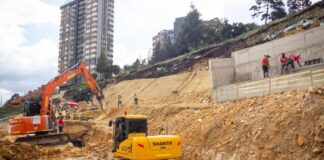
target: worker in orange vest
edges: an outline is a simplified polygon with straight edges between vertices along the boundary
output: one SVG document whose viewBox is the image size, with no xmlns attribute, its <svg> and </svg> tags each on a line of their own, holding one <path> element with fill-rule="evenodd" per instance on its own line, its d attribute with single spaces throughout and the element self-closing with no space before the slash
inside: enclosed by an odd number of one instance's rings
<svg viewBox="0 0 324 160">
<path fill-rule="evenodd" d="M 282 55 L 280 59 L 281 67 L 281 74 L 285 73 L 284 72 L 284 69 L 287 73 L 287 67 L 286 67 L 288 59 L 285 55 L 285 53 L 282 53 Z"/>
<path fill-rule="evenodd" d="M 292 53 L 288 56 L 290 57 L 288 58 L 286 66 L 288 70 L 288 67 L 290 64 L 293 70 L 295 68 L 294 64 L 295 60 L 298 64 L 300 68 L 301 67 L 303 66 L 300 64 L 300 55 L 296 56 L 296 55 Z"/>
<path fill-rule="evenodd" d="M 268 55 L 264 55 L 264 57 L 262 61 L 262 66 L 264 78 L 270 77 L 269 76 L 269 60 L 270 56 Z"/>
</svg>

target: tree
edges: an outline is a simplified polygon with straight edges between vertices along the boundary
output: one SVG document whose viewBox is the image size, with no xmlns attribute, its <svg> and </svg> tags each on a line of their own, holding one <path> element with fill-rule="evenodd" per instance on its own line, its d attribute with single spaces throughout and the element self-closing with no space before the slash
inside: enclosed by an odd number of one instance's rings
<svg viewBox="0 0 324 160">
<path fill-rule="evenodd" d="M 117 65 L 113 65 L 109 64 L 107 57 L 106 57 L 103 52 L 98 59 L 98 61 L 96 71 L 102 75 L 104 76 L 99 78 L 103 78 L 107 79 L 112 78 L 113 73 L 114 74 L 116 74 L 120 73 L 120 69 L 121 70 L 119 66 Z"/>
<path fill-rule="evenodd" d="M 300 10 L 302 10 L 310 6 L 311 6 L 312 3 L 311 0 L 287 0 L 287 4 L 289 13 L 294 13 Z"/>
<path fill-rule="evenodd" d="M 230 24 L 227 19 L 216 19 L 218 20 L 213 20 L 217 22 L 212 29 L 209 27 L 205 27 L 204 35 L 205 39 L 204 42 L 208 44 L 214 43 L 218 43 L 235 37 L 240 35 L 244 33 L 252 30 L 257 28 L 259 26 L 254 23 L 249 23 L 245 24 L 241 23 L 234 23 Z"/>
<path fill-rule="evenodd" d="M 162 50 L 162 54 L 164 54 L 163 59 L 163 60 L 171 58 L 176 56 L 176 55 L 173 43 L 172 42 L 170 37 L 167 37 L 167 38 L 164 45 Z"/>
<path fill-rule="evenodd" d="M 108 67 L 108 60 L 106 56 L 105 57 L 104 53 L 101 53 L 100 57 L 98 59 L 97 68 L 96 66 L 96 71 L 101 74 L 104 74 L 106 71 Z"/>
<path fill-rule="evenodd" d="M 141 65 L 145 66 L 143 65 L 146 65 L 146 61 L 147 63 L 146 59 L 142 59 L 141 64 Z"/>
<path fill-rule="evenodd" d="M 105 72 L 105 78 L 109 79 L 113 77 L 113 73 L 115 75 L 119 74 L 121 70 L 119 66 L 117 65 L 110 65 L 112 66 L 108 66 Z"/>
<path fill-rule="evenodd" d="M 123 67 L 124 72 L 134 72 L 139 70 L 142 69 L 143 66 L 145 65 L 146 61 L 147 60 L 138 58 L 130 65 L 124 65 L 124 69 Z"/>
<path fill-rule="evenodd" d="M 261 21 L 265 20 L 265 24 L 267 24 L 268 20 L 274 20 L 286 16 L 287 14 L 285 10 L 285 5 L 282 0 L 256 0 L 256 5 L 253 5 L 250 9 L 251 11 L 255 11 L 254 12 L 252 15 L 253 19 L 254 18 L 261 16 Z"/>
<path fill-rule="evenodd" d="M 200 14 L 193 4 L 192 6 L 191 4 L 191 11 L 187 14 L 181 27 L 181 30 L 176 41 L 176 47 L 178 55 L 180 55 L 189 51 L 191 50 L 189 49 L 194 49 L 201 45 L 203 41 L 203 24 L 201 19 L 200 18 Z"/>
<path fill-rule="evenodd" d="M 281 0 L 273 0 L 273 4 L 272 2 L 270 6 L 272 9 L 272 13 L 271 11 L 270 16 L 271 20 L 274 20 L 282 18 L 288 15 L 287 14 L 287 13 L 285 9 L 285 5 L 283 1 Z"/>
<path fill-rule="evenodd" d="M 123 70 L 126 72 L 130 72 L 132 70 L 132 66 L 128 65 L 124 65 Z"/>
<path fill-rule="evenodd" d="M 163 53 L 162 46 L 160 42 L 159 40 L 153 49 L 153 52 L 151 60 L 151 63 L 155 63 L 161 61 L 163 58 Z"/>
<path fill-rule="evenodd" d="M 121 72 L 121 68 L 117 65 L 113 65 L 112 68 L 112 73 L 116 75 L 120 73 Z"/>
<path fill-rule="evenodd" d="M 234 29 L 233 25 L 229 24 L 227 19 L 224 19 L 222 25 L 222 29 L 221 27 L 220 33 L 223 41 L 224 40 L 229 39 L 233 37 L 233 33 Z"/>
<path fill-rule="evenodd" d="M 141 62 L 138 57 L 132 65 L 136 72 L 140 67 L 141 65 Z"/>
</svg>

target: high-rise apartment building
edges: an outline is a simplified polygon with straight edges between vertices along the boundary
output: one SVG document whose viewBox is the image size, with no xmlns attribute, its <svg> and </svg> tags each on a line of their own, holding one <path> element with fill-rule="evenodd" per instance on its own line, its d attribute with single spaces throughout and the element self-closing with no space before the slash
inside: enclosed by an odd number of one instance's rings
<svg viewBox="0 0 324 160">
<path fill-rule="evenodd" d="M 99 57 L 101 53 L 104 53 L 107 57 L 110 63 L 112 64 L 113 52 L 113 44 L 114 10 L 114 0 L 73 0 L 62 6 L 61 7 L 61 21 L 60 30 L 59 53 L 59 70 L 57 70 L 61 73 L 68 67 L 72 66 L 82 60 L 88 67 L 91 72 L 94 74 L 97 63 Z"/>
</svg>

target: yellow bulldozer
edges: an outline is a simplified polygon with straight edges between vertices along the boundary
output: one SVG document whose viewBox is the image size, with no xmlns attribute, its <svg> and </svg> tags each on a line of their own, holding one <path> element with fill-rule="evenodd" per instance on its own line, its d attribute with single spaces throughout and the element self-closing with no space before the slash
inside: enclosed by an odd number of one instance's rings
<svg viewBox="0 0 324 160">
<path fill-rule="evenodd" d="M 108 126 L 113 127 L 113 132 L 114 148 L 113 150 L 114 158 L 126 159 L 135 160 L 164 160 L 177 158 L 181 158 L 182 156 L 181 144 L 180 137 L 176 135 L 169 135 L 147 136 L 147 117 L 143 115 L 126 115 L 116 118 L 115 122 L 110 121 Z"/>
</svg>

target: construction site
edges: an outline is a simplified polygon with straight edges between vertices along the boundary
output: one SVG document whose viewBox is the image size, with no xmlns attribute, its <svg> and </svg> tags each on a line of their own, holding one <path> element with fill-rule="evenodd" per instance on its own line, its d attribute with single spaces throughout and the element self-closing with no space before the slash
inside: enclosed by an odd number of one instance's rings
<svg viewBox="0 0 324 160">
<path fill-rule="evenodd" d="M 8 103 L 8 107 L 1 108 L 0 113 L 6 115 L 11 111 L 12 116 L 1 116 L 0 131 L 0 160 L 22 160 L 37 159 L 41 160 L 78 159 L 137 159 L 131 158 L 131 153 L 143 149 L 142 153 L 132 157 L 150 157 L 151 152 L 157 155 L 154 159 L 215 160 L 273 160 L 277 159 L 316 160 L 324 160 L 324 11 L 322 2 L 318 2 L 311 7 L 295 14 L 272 22 L 239 38 L 216 45 L 212 45 L 154 65 L 126 75 L 115 81 L 107 84 L 101 89 L 82 62 L 66 70 L 43 86 L 41 99 L 40 110 L 35 114 L 28 112 L 25 98 L 13 97 Z M 63 133 L 54 133 L 60 140 L 52 144 L 46 140 L 47 130 L 38 135 L 44 138 L 33 141 L 29 136 L 23 136 L 29 132 L 26 126 L 17 126 L 24 121 L 29 125 L 35 124 L 34 118 L 38 115 L 45 115 L 46 123 L 52 117 L 60 117 L 62 113 L 52 109 L 54 102 L 50 100 L 56 88 L 77 75 L 81 75 L 94 96 L 92 102 L 82 101 L 72 105 L 78 105 L 69 114 L 63 113 L 65 123 Z M 280 64 L 278 60 L 283 52 L 300 54 L 303 66 L 284 74 L 280 74 Z M 126 126 L 127 139 L 118 140 L 118 131 L 124 129 L 118 125 L 121 119 L 127 122 L 145 120 L 145 125 L 143 131 L 140 124 L 136 124 L 139 129 L 131 133 L 132 123 Z M 271 56 L 270 60 L 271 68 L 269 78 L 264 78 L 260 64 L 265 52 Z M 68 141 L 64 142 L 64 135 L 68 135 Z M 265 40 L 269 35 L 275 38 Z M 66 96 L 58 98 L 69 100 Z M 42 117 L 37 124 L 43 123 Z M 144 142 L 140 137 L 147 137 Z M 55 96 L 63 96 L 62 92 Z M 48 128 L 53 126 L 46 124 Z M 37 104 L 27 104 L 31 106 Z"/>
<path fill-rule="evenodd" d="M 65 132 L 70 133 L 74 136 L 81 136 L 86 146 L 81 148 L 75 147 L 71 144 L 53 147 L 47 146 L 34 146 L 23 143 L 12 143 L 12 138 L 4 129 L 1 134 L 1 155 L 3 159 L 106 159 L 111 158 L 111 151 L 113 147 L 112 134 L 112 129 L 107 126 L 109 120 L 121 115 L 126 111 L 130 114 L 142 114 L 147 115 L 150 135 L 158 134 L 159 127 L 166 126 L 168 134 L 180 134 L 183 147 L 183 159 L 312 159 L 323 159 L 323 121 L 324 88 L 313 88 L 272 94 L 265 96 L 239 100 L 233 102 L 219 103 L 213 101 L 211 97 L 210 84 L 207 71 L 197 71 L 153 79 L 130 80 L 108 86 L 104 91 L 105 96 L 110 97 L 111 100 L 116 99 L 118 94 L 122 94 L 125 101 L 124 108 L 108 108 L 104 114 L 101 110 L 93 111 L 83 111 L 85 115 L 95 117 L 94 121 L 84 122 L 71 120 L 66 122 Z M 141 103 L 137 106 L 132 104 L 132 94 L 135 90 L 139 95 Z M 118 103 L 106 99 L 105 105 L 115 105 Z M 178 95 L 171 94 L 174 89 L 179 89 Z M 84 107 L 88 106 L 84 103 L 80 103 Z"/>
</svg>

